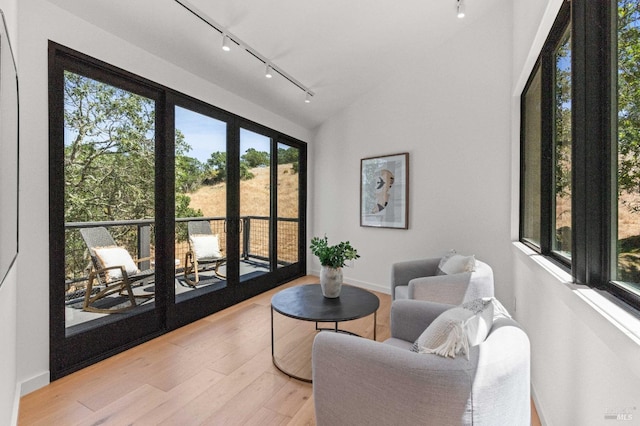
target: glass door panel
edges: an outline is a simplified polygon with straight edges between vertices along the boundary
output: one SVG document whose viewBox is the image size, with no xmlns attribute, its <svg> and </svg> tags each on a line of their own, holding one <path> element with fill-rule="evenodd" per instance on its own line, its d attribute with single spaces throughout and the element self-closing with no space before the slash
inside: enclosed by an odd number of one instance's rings
<svg viewBox="0 0 640 426">
<path fill-rule="evenodd" d="M 299 261 L 299 156 L 299 149 L 282 143 L 278 143 L 277 192 L 277 263 L 278 268 L 290 265 Z"/>
<path fill-rule="evenodd" d="M 175 261 L 176 271 L 175 294 L 176 302 L 189 298 L 188 292 L 198 289 L 198 294 L 222 289 L 227 287 L 226 270 L 226 250 L 227 236 L 226 232 L 227 188 L 227 123 L 176 105 L 175 110 L 175 215 L 176 219 L 175 240 Z"/>
<path fill-rule="evenodd" d="M 240 219 L 239 223 L 240 239 L 239 251 L 240 261 L 240 281 L 258 276 L 270 271 L 271 245 L 271 138 L 246 129 L 240 128 L 240 161 L 239 165 L 240 173 Z"/>
<path fill-rule="evenodd" d="M 123 317 L 112 313 L 134 315 L 154 308 L 155 199 L 155 101 L 142 96 L 70 71 L 64 71 L 64 169 L 65 324 L 67 334 L 92 328 Z"/>
</svg>

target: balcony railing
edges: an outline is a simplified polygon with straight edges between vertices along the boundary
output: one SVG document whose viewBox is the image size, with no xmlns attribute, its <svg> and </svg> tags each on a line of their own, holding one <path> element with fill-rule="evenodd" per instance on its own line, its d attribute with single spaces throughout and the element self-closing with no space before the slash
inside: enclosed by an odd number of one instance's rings
<svg viewBox="0 0 640 426">
<path fill-rule="evenodd" d="M 132 220 L 83 222 L 69 222 L 65 224 L 65 280 L 66 288 L 82 286 L 87 279 L 90 262 L 86 246 L 78 230 L 82 228 L 101 226 L 108 228 L 114 239 L 120 245 L 126 247 L 132 256 L 138 258 L 153 257 L 155 253 L 154 228 L 155 224 L 153 219 Z M 241 221 L 240 259 L 246 261 L 253 260 L 267 262 L 269 258 L 270 243 L 269 228 L 270 217 L 261 216 L 242 216 Z M 226 248 L 226 219 L 222 217 L 193 217 L 191 218 L 176 218 L 176 231 L 175 248 L 176 272 L 181 271 L 188 248 L 187 222 L 195 220 L 209 220 L 213 233 L 219 236 L 221 248 Z M 295 218 L 277 218 L 279 243 L 277 249 L 277 261 L 280 266 L 298 262 L 298 240 L 299 220 Z M 148 269 L 151 265 L 149 261 L 140 264 L 140 269 Z"/>
</svg>

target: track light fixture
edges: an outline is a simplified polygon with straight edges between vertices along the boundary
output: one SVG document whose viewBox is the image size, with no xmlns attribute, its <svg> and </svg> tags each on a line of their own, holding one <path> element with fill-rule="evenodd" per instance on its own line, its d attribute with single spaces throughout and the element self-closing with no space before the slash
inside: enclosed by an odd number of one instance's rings
<svg viewBox="0 0 640 426">
<path fill-rule="evenodd" d="M 465 8 L 463 2 L 463 0 L 457 0 L 457 17 L 461 19 L 465 17 Z"/>
<path fill-rule="evenodd" d="M 226 51 L 231 50 L 231 43 L 233 43 L 260 61 L 265 65 L 265 78 L 272 78 L 275 73 L 284 78 L 304 92 L 306 93 L 305 102 L 309 103 L 314 93 L 307 87 L 283 70 L 275 65 L 267 58 L 251 47 L 229 31 L 224 27 L 216 22 L 194 6 L 187 0 L 173 0 L 200 20 L 215 30 L 223 36 L 222 49 Z"/>
<path fill-rule="evenodd" d="M 222 50 L 226 51 L 230 51 L 231 50 L 230 45 L 230 40 L 228 36 L 228 35 L 224 34 L 223 39 Z"/>
</svg>

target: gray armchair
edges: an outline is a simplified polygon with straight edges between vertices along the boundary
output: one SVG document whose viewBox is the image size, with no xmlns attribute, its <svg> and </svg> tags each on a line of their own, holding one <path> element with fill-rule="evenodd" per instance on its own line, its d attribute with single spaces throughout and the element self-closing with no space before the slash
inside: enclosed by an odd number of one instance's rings
<svg viewBox="0 0 640 426">
<path fill-rule="evenodd" d="M 393 303 L 391 314 L 391 338 L 383 343 L 341 333 L 321 332 L 316 336 L 313 346 L 313 390 L 317 426 L 352 425 L 458 425 L 517 426 L 530 424 L 530 353 L 528 337 L 515 321 L 507 318 L 497 318 L 486 340 L 479 345 L 471 347 L 468 360 L 463 354 L 451 359 L 432 354 L 423 354 L 410 351 L 412 344 L 430 323 L 450 306 L 443 304 L 412 300 L 401 300 Z"/>
<path fill-rule="evenodd" d="M 452 305 L 458 305 L 478 298 L 494 296 L 494 284 L 492 268 L 486 263 L 476 260 L 475 272 L 465 272 L 447 275 L 438 275 L 438 264 L 442 258 L 429 258 L 393 263 L 391 274 L 391 293 L 393 300 L 404 299 L 410 299 L 425 300 Z"/>
</svg>

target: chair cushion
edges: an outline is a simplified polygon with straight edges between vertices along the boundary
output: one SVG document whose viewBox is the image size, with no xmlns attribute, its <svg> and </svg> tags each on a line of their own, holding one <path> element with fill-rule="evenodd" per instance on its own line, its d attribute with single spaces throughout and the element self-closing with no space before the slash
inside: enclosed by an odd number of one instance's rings
<svg viewBox="0 0 640 426">
<path fill-rule="evenodd" d="M 96 257 L 103 269 L 116 266 L 123 266 L 128 276 L 136 274 L 140 271 L 127 250 L 123 247 L 117 246 L 107 246 L 105 247 L 96 247 L 93 249 Z M 107 282 L 123 279 L 121 269 L 110 269 L 105 273 Z"/>
<path fill-rule="evenodd" d="M 420 353 L 431 353 L 446 357 L 454 358 L 457 354 L 461 352 L 468 357 L 470 347 L 480 344 L 486 339 L 493 323 L 494 306 L 490 297 L 486 299 L 477 299 L 446 311 L 439 315 L 425 330 L 414 343 L 411 350 Z"/>
<path fill-rule="evenodd" d="M 438 266 L 438 274 L 442 275 L 445 274 L 453 274 L 465 272 L 471 272 L 475 271 L 475 259 L 474 255 L 466 256 L 460 255 L 455 253 L 451 253 L 442 258 Z"/>
<path fill-rule="evenodd" d="M 408 293 L 409 286 L 396 286 L 394 290 L 395 292 L 394 297 L 395 295 L 395 299 L 407 299 L 409 298 Z"/>
<path fill-rule="evenodd" d="M 220 251 L 218 235 L 204 234 L 195 234 L 188 236 L 197 260 L 208 258 L 217 258 L 222 257 L 221 251 Z"/>
<path fill-rule="evenodd" d="M 408 350 L 412 350 L 412 343 L 398 338 L 395 338 L 391 337 L 383 342 L 384 344 L 396 347 L 401 349 Z"/>
</svg>

